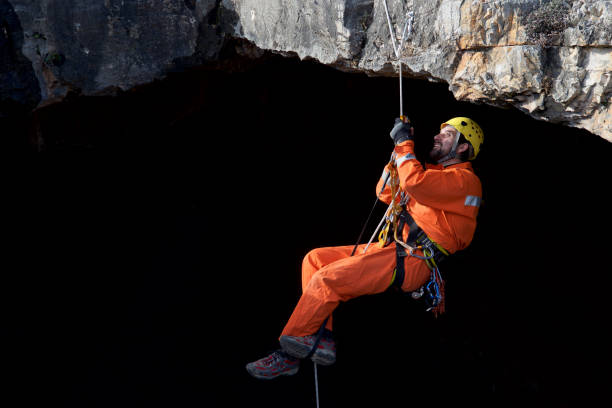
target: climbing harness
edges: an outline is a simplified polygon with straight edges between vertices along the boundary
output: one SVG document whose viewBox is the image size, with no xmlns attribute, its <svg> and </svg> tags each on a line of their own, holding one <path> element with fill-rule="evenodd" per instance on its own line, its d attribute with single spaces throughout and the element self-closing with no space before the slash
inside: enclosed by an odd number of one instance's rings
<svg viewBox="0 0 612 408">
<path fill-rule="evenodd" d="M 412 256 L 424 260 L 432 272 L 430 279 L 422 288 L 411 294 L 415 300 L 424 296 L 427 311 L 433 311 L 435 317 L 444 312 L 444 283 L 438 265 L 449 253 L 441 246 L 427 236 L 424 231 L 420 228 L 406 209 L 410 196 L 400 189 L 399 175 L 395 158 L 393 154 L 391 160 L 386 167 L 387 177 L 389 184 L 392 199 L 386 212 L 377 229 L 384 224 L 378 236 L 378 243 L 380 247 L 385 247 L 394 241 L 396 245 L 396 267 L 392 279 L 391 288 L 401 289 L 405 277 L 404 262 L 406 256 Z M 405 242 L 403 238 L 404 226 L 409 227 L 409 232 Z M 421 251 L 424 255 L 419 255 L 416 251 Z"/>
<path fill-rule="evenodd" d="M 430 279 L 422 288 L 412 293 L 412 297 L 416 299 L 423 297 L 427 311 L 433 311 L 436 316 L 444 312 L 444 283 L 438 265 L 449 253 L 444 248 L 428 237 L 424 231 L 420 228 L 406 209 L 406 205 L 410 198 L 400 187 L 399 178 L 395 157 L 393 156 L 386 168 L 392 199 L 387 210 L 378 226 L 364 250 L 364 254 L 374 237 L 378 232 L 378 245 L 383 248 L 394 241 L 396 245 L 396 264 L 390 288 L 401 289 L 405 277 L 404 262 L 406 256 L 412 256 L 424 260 L 432 272 Z M 405 225 L 410 229 L 405 242 L 402 237 Z M 424 255 L 419 255 L 416 251 L 421 251 Z M 386 224 L 381 229 L 382 223 Z"/>
<path fill-rule="evenodd" d="M 412 256 L 425 261 L 431 272 L 429 281 L 419 289 L 411 293 L 411 298 L 416 299 L 423 298 L 426 306 L 426 311 L 432 311 L 436 317 L 445 312 L 444 297 L 444 281 L 438 266 L 446 257 L 450 255 L 444 248 L 429 238 L 426 234 L 416 223 L 403 205 L 400 213 L 396 216 L 400 219 L 394 230 L 394 237 L 397 237 L 397 230 L 401 234 L 405 225 L 409 225 L 409 234 L 405 243 L 400 239 L 396 239 L 396 266 L 390 287 L 400 291 L 405 277 L 404 260 L 406 256 Z M 421 251 L 423 255 L 416 254 L 417 249 Z"/>
</svg>

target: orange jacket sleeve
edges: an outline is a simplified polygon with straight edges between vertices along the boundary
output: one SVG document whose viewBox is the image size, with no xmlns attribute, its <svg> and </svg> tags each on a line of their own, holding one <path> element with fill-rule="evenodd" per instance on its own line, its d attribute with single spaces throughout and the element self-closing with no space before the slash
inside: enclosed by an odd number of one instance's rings
<svg viewBox="0 0 612 408">
<path fill-rule="evenodd" d="M 386 179 L 389 175 L 389 171 L 386 165 L 376 187 L 376 193 L 379 199 L 388 205 L 391 201 L 391 190 L 389 180 Z M 385 180 L 388 182 L 385 184 Z M 384 184 L 384 189 L 382 188 Z"/>
</svg>

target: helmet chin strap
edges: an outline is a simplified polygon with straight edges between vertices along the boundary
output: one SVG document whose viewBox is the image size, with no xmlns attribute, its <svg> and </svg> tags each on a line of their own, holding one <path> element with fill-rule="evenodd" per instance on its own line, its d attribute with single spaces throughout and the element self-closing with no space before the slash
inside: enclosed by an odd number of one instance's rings
<svg viewBox="0 0 612 408">
<path fill-rule="evenodd" d="M 459 139 L 461 135 L 461 134 L 456 128 L 456 134 L 453 146 L 448 154 L 442 158 L 437 161 L 437 164 L 442 164 L 447 161 L 455 158 L 457 153 L 456 151 L 458 144 Z"/>
</svg>

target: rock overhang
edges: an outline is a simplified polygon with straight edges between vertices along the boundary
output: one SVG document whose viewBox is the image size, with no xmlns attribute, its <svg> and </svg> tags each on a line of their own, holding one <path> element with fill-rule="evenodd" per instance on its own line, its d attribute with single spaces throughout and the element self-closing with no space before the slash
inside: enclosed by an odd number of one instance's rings
<svg viewBox="0 0 612 408">
<path fill-rule="evenodd" d="M 52 0 L 33 2 L 25 0 L 4 0 L 3 14 L 9 9 L 17 16 L 23 40 L 14 60 L 17 70 L 23 70 L 23 60 L 28 59 L 40 92 L 39 105 L 63 98 L 70 90 L 92 95 L 108 88 L 127 89 L 165 77 L 169 72 L 223 60 L 223 47 L 228 41 L 243 40 L 251 45 L 242 48 L 242 54 L 254 58 L 267 51 L 309 59 L 346 71 L 388 76 L 397 74 L 398 67 L 390 42 L 383 0 L 313 0 L 305 2 L 281 0 L 164 0 L 155 6 L 150 2 L 129 3 L 109 0 L 103 2 L 80 0 L 67 9 L 65 4 Z M 395 29 L 398 34 L 409 11 L 414 15 L 412 31 L 400 55 L 404 76 L 446 83 L 457 100 L 515 107 L 535 118 L 587 130 L 612 142 L 612 1 L 510 0 L 485 1 L 443 0 L 438 1 L 418 0 L 398 1 L 386 0 Z M 538 18 L 556 19 L 560 10 L 565 12 L 557 25 L 542 28 Z M 12 95 L 10 87 L 23 87 L 18 84 L 3 84 L 2 98 Z"/>
</svg>

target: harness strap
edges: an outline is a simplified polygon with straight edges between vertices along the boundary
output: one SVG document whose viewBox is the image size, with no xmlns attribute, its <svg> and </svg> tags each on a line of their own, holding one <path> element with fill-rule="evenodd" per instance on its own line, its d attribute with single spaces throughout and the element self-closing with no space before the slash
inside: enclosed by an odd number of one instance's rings
<svg viewBox="0 0 612 408">
<path fill-rule="evenodd" d="M 408 243 L 412 243 L 416 241 L 418 235 L 421 230 L 412 217 L 404 207 L 398 217 L 397 231 L 400 236 L 400 240 L 405 226 L 408 225 L 410 229 L 408 237 L 406 241 Z M 404 259 L 408 254 L 403 246 L 396 244 L 396 268 L 392 286 L 401 289 L 405 276 L 405 270 Z"/>
<path fill-rule="evenodd" d="M 402 234 L 404 227 L 404 225 L 408 225 L 409 229 L 409 234 L 405 242 L 411 245 L 417 242 L 418 237 L 421 232 L 423 232 L 421 228 L 417 225 L 413 218 L 405 208 L 403 208 L 399 216 L 400 221 L 398 224 L 398 233 Z"/>
<path fill-rule="evenodd" d="M 396 246 L 396 269 L 395 269 L 392 283 L 390 287 L 396 289 L 401 290 L 402 285 L 405 278 L 405 271 L 404 258 L 408 255 L 403 247 L 399 246 Z"/>
<path fill-rule="evenodd" d="M 432 279 L 426 284 L 425 288 L 429 292 L 432 283 L 439 284 L 442 280 L 439 270 L 437 265 L 450 254 L 445 249 L 429 238 L 425 232 L 421 229 L 410 214 L 404 207 L 399 215 L 399 220 L 397 226 L 397 233 L 402 234 L 405 225 L 410 226 L 410 231 L 406 240 L 406 244 L 411 247 L 422 248 L 425 256 L 422 257 L 413 253 L 412 250 L 408 254 L 403 246 L 396 243 L 396 267 L 390 288 L 401 290 L 402 285 L 405 278 L 405 269 L 404 258 L 409 255 L 423 259 L 432 271 Z"/>
<path fill-rule="evenodd" d="M 405 270 L 404 259 L 408 254 L 404 247 L 396 244 L 396 267 L 392 285 L 392 287 L 400 289 L 405 278 Z M 416 238 L 420 229 L 410 214 L 403 208 L 398 218 L 397 230 L 401 236 L 405 225 L 409 225 L 410 231 L 406 242 L 412 242 L 416 241 Z"/>
</svg>

